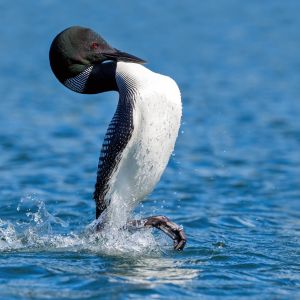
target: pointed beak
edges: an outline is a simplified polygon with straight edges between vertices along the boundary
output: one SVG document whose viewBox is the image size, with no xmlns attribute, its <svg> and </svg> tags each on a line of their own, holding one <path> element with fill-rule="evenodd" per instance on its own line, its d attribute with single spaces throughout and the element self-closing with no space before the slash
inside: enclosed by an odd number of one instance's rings
<svg viewBox="0 0 300 300">
<path fill-rule="evenodd" d="M 146 61 L 135 56 L 121 51 L 117 49 L 113 48 L 113 50 L 105 53 L 100 53 L 109 60 L 126 62 L 130 62 L 135 63 L 142 64 L 146 63 Z"/>
</svg>

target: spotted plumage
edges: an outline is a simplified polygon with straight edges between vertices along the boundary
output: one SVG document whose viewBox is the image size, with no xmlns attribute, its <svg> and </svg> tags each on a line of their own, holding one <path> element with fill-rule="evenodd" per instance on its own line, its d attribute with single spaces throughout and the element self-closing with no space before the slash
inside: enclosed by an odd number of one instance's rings
<svg viewBox="0 0 300 300">
<path fill-rule="evenodd" d="M 131 137 L 133 129 L 133 112 L 134 100 L 125 97 L 121 97 L 118 104 L 116 111 L 112 120 L 111 121 L 104 139 L 98 165 L 97 178 L 95 186 L 94 198 L 96 202 L 96 218 L 98 218 L 108 205 L 105 200 L 105 197 L 109 187 L 108 185 L 112 174 L 116 169 L 121 159 L 122 153 Z"/>
</svg>

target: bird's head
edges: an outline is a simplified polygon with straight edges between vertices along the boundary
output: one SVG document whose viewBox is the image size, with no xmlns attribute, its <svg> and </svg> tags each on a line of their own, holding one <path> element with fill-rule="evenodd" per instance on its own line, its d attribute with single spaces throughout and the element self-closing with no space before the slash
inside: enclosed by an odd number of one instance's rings
<svg viewBox="0 0 300 300">
<path fill-rule="evenodd" d="M 130 62 L 143 64 L 145 61 L 133 55 L 123 52 L 112 47 L 98 34 L 91 29 L 78 26 L 74 26 L 64 30 L 55 37 L 51 45 L 49 54 L 50 64 L 53 72 L 59 81 L 68 87 L 72 89 L 66 82 L 71 79 L 82 74 L 89 69 L 91 71 L 97 65 L 97 70 L 103 73 L 102 76 L 108 75 L 106 69 L 108 68 L 104 62 L 109 61 L 117 62 L 120 61 Z M 91 73 L 87 72 L 85 78 Z M 115 71 L 115 63 L 113 65 Z"/>
</svg>

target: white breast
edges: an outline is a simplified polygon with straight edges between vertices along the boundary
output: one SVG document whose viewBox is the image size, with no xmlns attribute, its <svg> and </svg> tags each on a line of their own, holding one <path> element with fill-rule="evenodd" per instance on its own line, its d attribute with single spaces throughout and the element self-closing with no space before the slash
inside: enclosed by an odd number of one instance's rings
<svg viewBox="0 0 300 300">
<path fill-rule="evenodd" d="M 130 88 L 135 102 L 134 108 L 133 119 L 134 128 L 132 136 L 126 148 L 123 152 L 121 160 L 116 171 L 110 181 L 110 187 L 106 197 L 110 199 L 109 208 L 110 212 L 117 211 L 128 212 L 148 194 L 152 191 L 159 180 L 167 164 L 174 147 L 180 125 L 182 110 L 180 92 L 175 81 L 168 77 L 155 73 L 140 65 L 131 63 L 118 62 L 116 76 L 118 85 L 120 89 L 120 93 L 125 93 L 126 89 Z"/>
</svg>

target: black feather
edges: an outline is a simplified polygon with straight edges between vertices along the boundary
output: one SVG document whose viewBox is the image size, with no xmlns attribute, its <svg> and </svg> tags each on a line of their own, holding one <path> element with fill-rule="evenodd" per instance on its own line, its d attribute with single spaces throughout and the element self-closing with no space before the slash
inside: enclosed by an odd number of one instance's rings
<svg viewBox="0 0 300 300">
<path fill-rule="evenodd" d="M 106 208 L 107 204 L 105 201 L 105 197 L 108 191 L 109 185 L 109 181 L 114 172 L 117 168 L 121 158 L 122 153 L 131 138 L 134 127 L 133 126 L 133 109 L 134 104 L 132 99 L 125 98 L 120 98 L 116 111 L 112 120 L 111 121 L 106 133 L 102 147 L 101 154 L 99 160 L 97 175 L 97 180 L 95 186 L 94 198 L 96 202 L 96 217 L 97 219 Z"/>
</svg>

